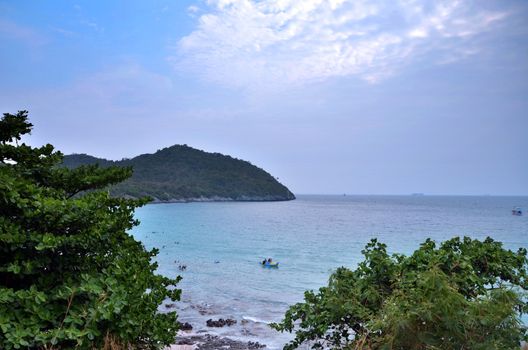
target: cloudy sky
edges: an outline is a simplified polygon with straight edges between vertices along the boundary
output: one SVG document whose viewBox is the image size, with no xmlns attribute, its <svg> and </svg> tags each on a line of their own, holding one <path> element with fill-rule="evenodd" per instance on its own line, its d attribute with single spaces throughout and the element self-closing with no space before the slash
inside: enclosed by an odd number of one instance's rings
<svg viewBox="0 0 528 350">
<path fill-rule="evenodd" d="M 2 113 L 27 109 L 36 128 L 28 142 L 37 145 L 50 142 L 65 153 L 87 153 L 113 160 L 151 152 L 177 143 L 244 158 L 274 174 L 295 193 L 406 194 L 416 192 L 435 194 L 528 194 L 528 3 L 524 0 L 261 0 L 49 1 L 0 1 L 0 106 Z"/>
</svg>

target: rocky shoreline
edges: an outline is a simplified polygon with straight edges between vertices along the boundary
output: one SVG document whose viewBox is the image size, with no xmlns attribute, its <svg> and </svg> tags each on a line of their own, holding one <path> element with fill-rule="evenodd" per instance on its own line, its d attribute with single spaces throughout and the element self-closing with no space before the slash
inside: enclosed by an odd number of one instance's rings
<svg viewBox="0 0 528 350">
<path fill-rule="evenodd" d="M 177 203 L 207 202 L 270 202 L 285 201 L 296 200 L 295 196 L 290 197 L 282 196 L 270 195 L 268 196 L 243 196 L 235 198 L 214 196 L 212 197 L 204 197 L 182 198 L 175 198 L 167 200 L 161 200 L 154 197 L 150 203 L 154 204 Z"/>
<path fill-rule="evenodd" d="M 214 350 L 218 349 L 227 350 L 252 350 L 265 348 L 267 346 L 258 342 L 235 340 L 225 336 L 221 336 L 210 334 L 205 330 L 193 331 L 193 326 L 187 322 L 178 322 L 179 333 L 175 343 L 165 350 Z M 229 318 L 219 318 L 218 320 L 208 319 L 206 322 L 206 326 L 210 328 L 215 328 L 230 327 L 237 324 L 237 320 Z M 175 307 L 175 304 L 165 304 L 166 308 L 171 308 Z"/>
<path fill-rule="evenodd" d="M 187 322 L 178 322 L 180 331 L 175 343 L 165 350 L 215 350 L 219 349 L 226 350 L 253 350 L 266 348 L 266 344 L 262 344 L 257 341 L 247 341 L 235 340 L 225 336 L 221 336 L 210 334 L 205 330 L 193 331 L 193 326 Z M 217 320 L 209 319 L 206 322 L 206 326 L 210 328 L 215 328 L 230 327 L 237 324 L 237 320 L 229 318 L 225 319 L 221 318 Z M 171 308 L 173 304 L 168 304 L 169 308 Z"/>
<path fill-rule="evenodd" d="M 225 350 L 254 350 L 266 348 L 266 345 L 255 342 L 246 342 L 235 340 L 225 337 L 221 337 L 205 333 L 206 334 L 185 334 L 184 332 L 180 332 L 180 334 L 177 338 L 175 344 L 167 348 L 166 350 L 216 350 L 220 349 Z"/>
</svg>

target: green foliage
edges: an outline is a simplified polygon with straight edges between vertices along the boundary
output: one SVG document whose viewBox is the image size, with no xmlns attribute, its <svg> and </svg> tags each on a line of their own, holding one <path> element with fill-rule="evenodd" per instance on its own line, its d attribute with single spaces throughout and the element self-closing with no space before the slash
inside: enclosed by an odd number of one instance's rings
<svg viewBox="0 0 528 350">
<path fill-rule="evenodd" d="M 284 348 L 293 350 L 304 343 L 310 343 L 313 348 L 362 349 L 519 349 L 521 341 L 526 339 L 526 330 L 519 317 L 527 310 L 525 294 L 527 287 L 527 253 L 524 248 L 514 252 L 504 249 L 500 243 L 488 238 L 482 242 L 465 237 L 451 239 L 438 246 L 432 240 L 427 240 L 410 256 L 388 255 L 385 245 L 373 240 L 368 244 L 363 252 L 365 259 L 354 271 L 342 267 L 332 274 L 328 285 L 317 292 L 309 291 L 305 293 L 305 302 L 290 306 L 283 321 L 271 326 L 280 331 L 295 332 L 296 338 Z"/>
<path fill-rule="evenodd" d="M 133 210 L 147 201 L 112 198 L 105 188 L 131 176 L 131 168 L 100 168 L 96 165 L 84 166 L 72 170 L 56 166 L 62 162 L 62 155 L 49 144 L 37 149 L 17 142 L 33 127 L 27 120 L 27 111 L 14 115 L 6 113 L 0 121 L 0 349 L 39 348 L 70 348 L 89 349 L 102 347 L 104 342 L 112 341 L 129 347 L 159 348 L 172 342 L 177 332 L 175 313 L 158 314 L 158 307 L 165 299 L 178 300 L 181 291 L 173 287 L 179 281 L 154 274 L 157 266 L 151 261 L 158 251 L 148 251 L 126 232 L 139 223 L 133 219 Z"/>
<path fill-rule="evenodd" d="M 161 201 L 178 200 L 183 200 L 195 198 L 216 198 L 239 200 L 288 200 L 296 198 L 290 191 L 267 172 L 247 162 L 217 153 L 209 153 L 192 148 L 185 145 L 181 146 L 176 145 L 159 151 L 153 154 L 144 154 L 131 159 L 126 159 L 114 162 L 85 155 L 69 155 L 64 158 L 64 166 L 73 168 L 83 165 L 96 163 L 103 167 L 114 165 L 133 167 L 134 173 L 130 179 L 113 187 L 111 191 L 113 195 L 139 197 L 147 195 Z"/>
</svg>

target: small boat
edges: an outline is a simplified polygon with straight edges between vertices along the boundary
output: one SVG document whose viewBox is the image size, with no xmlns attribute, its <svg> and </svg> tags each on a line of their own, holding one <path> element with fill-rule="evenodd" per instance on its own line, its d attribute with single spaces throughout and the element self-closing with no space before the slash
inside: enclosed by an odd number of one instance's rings
<svg viewBox="0 0 528 350">
<path fill-rule="evenodd" d="M 279 266 L 279 262 L 270 262 L 266 261 L 265 263 L 260 263 L 263 267 L 274 268 L 278 268 Z"/>
<path fill-rule="evenodd" d="M 517 216 L 522 216 L 523 212 L 522 214 L 522 209 L 519 207 L 514 207 L 512 210 L 512 215 Z"/>
</svg>

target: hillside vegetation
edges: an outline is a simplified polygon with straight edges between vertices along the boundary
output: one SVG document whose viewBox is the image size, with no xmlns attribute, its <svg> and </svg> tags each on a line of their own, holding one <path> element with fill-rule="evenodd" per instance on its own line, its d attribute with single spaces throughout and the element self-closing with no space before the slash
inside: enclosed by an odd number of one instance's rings
<svg viewBox="0 0 528 350">
<path fill-rule="evenodd" d="M 158 151 L 153 154 L 145 154 L 129 159 L 124 159 L 120 161 L 111 161 L 94 157 L 84 154 L 76 154 L 64 156 L 63 165 L 70 168 L 96 163 L 103 167 L 114 166 L 133 167 L 133 176 L 124 182 L 111 187 L 112 194 L 116 196 L 137 197 L 148 196 L 153 197 L 155 201 L 231 200 L 242 201 L 272 201 L 291 200 L 296 198 L 289 189 L 280 183 L 270 174 L 246 161 L 217 153 L 209 153 L 183 145 L 175 145 Z"/>
</svg>

